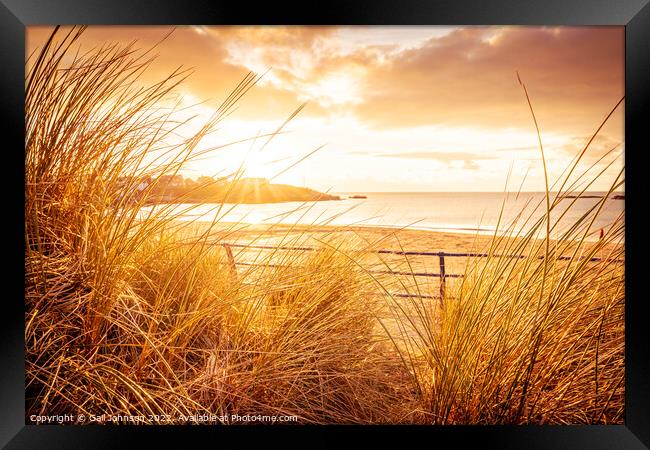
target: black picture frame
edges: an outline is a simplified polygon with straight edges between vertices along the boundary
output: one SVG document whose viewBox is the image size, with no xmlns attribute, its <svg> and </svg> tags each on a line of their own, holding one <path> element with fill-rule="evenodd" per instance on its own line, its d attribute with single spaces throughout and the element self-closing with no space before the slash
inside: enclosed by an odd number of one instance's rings
<svg viewBox="0 0 650 450">
<path fill-rule="evenodd" d="M 647 0 L 541 0 L 441 0 L 425 2 L 420 0 L 331 1 L 326 3 L 308 3 L 301 7 L 291 3 L 269 2 L 257 4 L 217 0 L 168 0 L 51 0 L 0 0 L 1 109 L 5 131 L 2 139 L 6 218 L 16 235 L 5 235 L 5 288 L 2 297 L 0 350 L 2 382 L 0 389 L 0 445 L 13 449 L 57 448 L 113 448 L 144 438 L 151 448 L 154 440 L 178 448 L 187 448 L 187 435 L 203 437 L 219 447 L 225 437 L 244 446 L 250 437 L 271 437 L 281 428 L 284 446 L 290 443 L 301 445 L 321 444 L 353 431 L 385 437 L 399 432 L 403 443 L 432 446 L 473 444 L 485 448 L 542 448 L 637 449 L 650 447 L 650 330 L 642 281 L 644 268 L 641 246 L 643 228 L 644 174 L 647 166 L 641 160 L 648 137 L 646 119 L 650 103 L 650 6 Z M 21 194 L 24 183 L 24 94 L 25 26 L 46 24 L 132 25 L 157 24 L 233 24 L 502 25 L 625 25 L 626 49 L 625 99 L 626 179 L 626 354 L 625 425 L 569 426 L 326 427 L 158 427 L 45 426 L 25 425 L 24 406 L 24 283 L 24 198 Z"/>
</svg>

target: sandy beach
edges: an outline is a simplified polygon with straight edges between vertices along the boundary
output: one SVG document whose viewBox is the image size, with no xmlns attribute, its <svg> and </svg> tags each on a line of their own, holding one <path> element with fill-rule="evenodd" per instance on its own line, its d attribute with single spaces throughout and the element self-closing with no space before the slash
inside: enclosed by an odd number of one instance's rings
<svg viewBox="0 0 650 450">
<path fill-rule="evenodd" d="M 210 233 L 217 241 L 243 245 L 276 246 L 316 246 L 330 240 L 344 240 L 353 245 L 365 246 L 377 250 L 381 249 L 399 251 L 465 253 L 478 253 L 486 251 L 493 237 L 485 234 L 444 232 L 402 228 L 359 226 L 318 226 L 277 224 L 271 225 L 263 225 L 240 223 L 220 223 L 215 225 Z M 203 232 L 208 228 L 208 224 L 199 222 L 189 223 L 177 222 L 177 226 L 191 235 Z M 618 247 L 618 244 L 606 244 L 602 256 Z M 594 242 L 585 242 L 585 249 L 589 248 Z M 517 240 L 521 238 L 514 237 L 503 239 Z"/>
<path fill-rule="evenodd" d="M 445 273 L 452 276 L 446 279 L 448 292 L 458 281 L 468 266 L 483 259 L 464 255 L 469 254 L 483 254 L 488 252 L 492 236 L 474 233 L 455 233 L 402 228 L 359 226 L 317 226 L 277 224 L 269 225 L 238 223 L 218 223 L 210 229 L 209 241 L 219 244 L 231 244 L 231 251 L 239 272 L 250 270 L 255 263 L 282 264 L 287 253 L 304 249 L 317 249 L 326 246 L 335 246 L 346 251 L 351 249 L 363 251 L 362 266 L 391 288 L 392 293 L 401 295 L 417 293 L 425 296 L 438 297 L 440 290 L 440 258 L 435 255 L 408 255 L 375 252 L 383 250 L 402 252 L 439 253 L 452 253 L 444 258 Z M 174 223 L 191 242 L 191 238 L 211 228 L 204 222 L 179 222 Z M 598 252 L 597 257 L 605 258 L 619 245 L 607 244 Z M 587 251 L 594 243 L 586 242 L 582 251 Z M 516 241 L 522 238 L 502 238 L 507 241 Z M 412 272 L 420 275 L 411 276 Z"/>
</svg>

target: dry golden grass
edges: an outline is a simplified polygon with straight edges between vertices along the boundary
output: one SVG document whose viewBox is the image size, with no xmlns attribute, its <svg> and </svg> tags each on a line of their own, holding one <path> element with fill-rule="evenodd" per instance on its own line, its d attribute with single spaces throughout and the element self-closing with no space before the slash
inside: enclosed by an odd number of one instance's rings
<svg viewBox="0 0 650 450">
<path fill-rule="evenodd" d="M 624 268 L 612 259 L 624 258 L 623 247 L 609 245 L 625 233 L 622 217 L 598 244 L 587 246 L 583 239 L 597 210 L 577 221 L 574 227 L 552 242 L 543 231 L 553 229 L 553 220 L 541 219 L 523 239 L 494 236 L 487 250 L 492 256 L 467 266 L 466 277 L 452 289 L 444 305 L 419 298 L 394 298 L 386 285 L 409 283 L 409 291 L 430 292 L 415 281 L 382 280 L 368 270 L 366 255 L 379 243 L 336 239 L 336 235 L 321 238 L 318 252 L 260 252 L 252 266 L 232 272 L 223 248 L 213 244 L 228 238 L 228 231 L 214 222 L 190 237 L 176 219 L 184 212 L 162 207 L 143 217 L 144 198 L 126 195 L 144 177 L 177 172 L 189 160 L 207 154 L 200 144 L 258 78 L 248 75 L 199 132 L 178 141 L 176 110 L 162 107 L 186 74 L 180 71 L 152 86 L 140 86 L 139 77 L 153 59 L 132 46 L 111 45 L 80 54 L 75 48 L 83 29 L 74 29 L 64 36 L 57 30 L 44 48 L 29 60 L 26 84 L 25 288 L 26 414 L 143 415 L 149 423 L 177 422 L 179 416 L 249 414 L 296 415 L 301 423 L 621 423 L 623 415 Z M 563 181 L 558 198 L 548 198 L 549 213 L 576 184 Z M 287 246 L 301 240 L 284 230 L 276 239 Z M 604 261 L 591 262 L 582 257 L 601 253 L 615 247 Z"/>
</svg>

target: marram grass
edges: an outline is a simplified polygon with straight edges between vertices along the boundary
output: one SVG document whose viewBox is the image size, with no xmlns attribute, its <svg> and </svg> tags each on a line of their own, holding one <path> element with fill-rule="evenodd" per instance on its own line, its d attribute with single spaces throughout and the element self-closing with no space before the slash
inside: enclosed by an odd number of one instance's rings
<svg viewBox="0 0 650 450">
<path fill-rule="evenodd" d="M 508 228 L 513 236 L 524 223 L 530 230 L 519 239 L 495 235 L 486 251 L 492 256 L 468 262 L 463 281 L 449 284 L 444 302 L 393 297 L 389 286 L 400 285 L 427 295 L 430 289 L 413 279 L 378 277 L 369 269 L 366 254 L 378 244 L 324 237 L 313 252 L 259 252 L 254 265 L 233 271 L 221 243 L 239 224 L 211 223 L 190 234 L 188 223 L 175 220 L 184 213 L 172 206 L 155 208 L 143 216 L 144 198 L 128 195 L 143 177 L 177 173 L 187 162 L 210 152 L 202 143 L 258 78 L 252 74 L 245 78 L 197 133 L 179 138 L 185 121 L 178 118 L 172 95 L 187 74 L 180 70 L 148 86 L 139 79 L 154 58 L 133 46 L 108 45 L 86 51 L 77 51 L 83 27 L 65 33 L 57 29 L 45 46 L 28 60 L 26 85 L 25 228 L 25 290 L 26 414 L 129 415 L 145 417 L 147 423 L 175 423 L 178 417 L 205 414 L 220 416 L 258 414 L 297 416 L 299 423 L 493 423 L 622 423 L 624 407 L 624 295 L 623 246 L 613 244 L 625 234 L 622 216 L 596 244 L 584 240 L 605 199 L 567 230 L 555 230 L 550 213 L 580 184 L 588 186 L 601 174 L 586 172 L 571 180 L 575 167 L 569 169 L 556 198 L 548 194 L 544 219 L 520 218 Z M 294 243 L 288 234 L 281 240 L 286 246 Z M 610 191 L 623 184 L 622 173 Z"/>
</svg>

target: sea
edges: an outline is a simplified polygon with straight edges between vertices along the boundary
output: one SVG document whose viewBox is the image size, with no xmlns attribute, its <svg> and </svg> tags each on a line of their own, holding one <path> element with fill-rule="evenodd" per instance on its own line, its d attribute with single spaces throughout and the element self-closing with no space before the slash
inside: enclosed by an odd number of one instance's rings
<svg viewBox="0 0 650 450">
<path fill-rule="evenodd" d="M 500 234 L 525 234 L 535 220 L 544 216 L 546 209 L 546 194 L 542 192 L 509 193 L 501 192 L 343 192 L 337 193 L 343 200 L 308 202 L 289 202 L 258 204 L 209 204 L 193 205 L 181 204 L 173 207 L 178 211 L 185 211 L 180 219 L 202 221 L 240 222 L 256 224 L 340 225 L 406 228 L 457 233 Z M 590 198 L 566 198 L 561 200 L 551 215 L 551 223 L 558 223 L 554 233 L 561 233 L 586 214 L 593 219 L 588 240 L 596 240 L 601 229 L 606 230 L 624 214 L 624 200 L 609 198 L 597 214 L 594 209 L 605 192 L 590 192 L 585 195 Z M 551 202 L 556 193 L 550 193 Z M 366 198 L 350 198 L 361 195 Z M 624 195 L 620 192 L 613 195 Z"/>
</svg>

